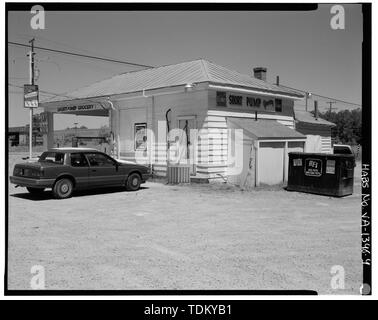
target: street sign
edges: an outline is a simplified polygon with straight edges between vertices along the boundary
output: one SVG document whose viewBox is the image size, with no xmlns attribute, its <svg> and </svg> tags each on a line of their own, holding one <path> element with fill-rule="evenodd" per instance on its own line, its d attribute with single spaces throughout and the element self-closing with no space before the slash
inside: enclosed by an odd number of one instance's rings
<svg viewBox="0 0 378 320">
<path fill-rule="evenodd" d="M 39 103 L 39 96 L 38 85 L 36 85 L 24 84 L 24 107 L 27 108 L 37 108 Z"/>
<path fill-rule="evenodd" d="M 47 116 L 46 112 L 42 112 L 42 113 L 33 115 L 33 132 L 44 134 L 48 133 L 47 132 Z"/>
</svg>

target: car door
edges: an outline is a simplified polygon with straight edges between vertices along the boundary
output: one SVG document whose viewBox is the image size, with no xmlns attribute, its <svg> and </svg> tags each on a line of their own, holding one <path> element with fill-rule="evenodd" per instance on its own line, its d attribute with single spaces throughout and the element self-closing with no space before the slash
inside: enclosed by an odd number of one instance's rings
<svg viewBox="0 0 378 320">
<path fill-rule="evenodd" d="M 110 157 L 105 154 L 98 152 L 91 153 L 86 153 L 86 156 L 90 165 L 89 170 L 89 187 L 98 187 L 115 186 L 123 184 L 124 177 L 121 173 L 116 161 Z"/>
<path fill-rule="evenodd" d="M 83 153 L 71 153 L 70 156 L 70 170 L 75 179 L 76 183 L 76 188 L 87 188 L 88 186 L 89 172 L 89 165 L 87 160 Z"/>
</svg>

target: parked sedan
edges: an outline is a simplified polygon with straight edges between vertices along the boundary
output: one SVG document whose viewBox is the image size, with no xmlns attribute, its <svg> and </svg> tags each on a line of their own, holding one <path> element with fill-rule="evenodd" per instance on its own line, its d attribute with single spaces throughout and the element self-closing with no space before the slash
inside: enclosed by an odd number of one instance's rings
<svg viewBox="0 0 378 320">
<path fill-rule="evenodd" d="M 95 149 L 83 148 L 54 148 L 43 153 L 36 162 L 21 163 L 15 165 L 13 174 L 10 178 L 10 182 L 18 186 L 25 187 L 31 193 L 41 193 L 47 188 L 52 188 L 53 193 L 55 198 L 62 199 L 67 198 L 71 196 L 73 191 L 78 189 L 101 188 L 106 187 L 125 186 L 127 190 L 135 191 L 150 177 L 149 168 L 145 166 L 132 163 L 127 163 L 118 161 L 107 155 Z"/>
</svg>

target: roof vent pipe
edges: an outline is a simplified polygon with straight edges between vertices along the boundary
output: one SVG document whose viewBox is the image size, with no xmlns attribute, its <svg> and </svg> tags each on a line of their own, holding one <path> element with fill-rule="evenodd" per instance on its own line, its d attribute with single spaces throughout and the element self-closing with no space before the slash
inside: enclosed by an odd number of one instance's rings
<svg viewBox="0 0 378 320">
<path fill-rule="evenodd" d="M 315 120 L 318 120 L 318 101 L 315 100 L 314 103 L 314 112 Z"/>
</svg>

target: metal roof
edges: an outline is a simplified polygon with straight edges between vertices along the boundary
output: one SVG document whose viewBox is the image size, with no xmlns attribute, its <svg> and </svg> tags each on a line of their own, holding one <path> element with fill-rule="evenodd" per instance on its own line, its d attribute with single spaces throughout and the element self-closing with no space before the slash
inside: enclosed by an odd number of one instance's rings
<svg viewBox="0 0 378 320">
<path fill-rule="evenodd" d="M 317 125 L 322 125 L 331 127 L 336 126 L 335 124 L 319 117 L 316 119 L 315 120 L 315 116 L 310 112 L 302 110 L 297 110 L 299 109 L 294 108 L 295 119 L 297 122 L 301 122 L 306 123 Z"/>
<path fill-rule="evenodd" d="M 255 78 L 251 75 L 243 74 L 218 65 L 204 59 L 200 59 L 181 63 L 119 74 L 108 79 L 100 81 L 61 96 L 54 97 L 42 102 L 44 103 L 58 101 L 68 101 L 76 99 L 86 99 L 90 98 L 137 92 L 145 90 L 157 89 L 188 84 L 205 83 L 240 87 L 268 93 L 285 95 L 295 98 L 303 98 L 303 95 L 294 90 L 281 87 Z"/>
<path fill-rule="evenodd" d="M 259 120 L 240 118 L 228 118 L 228 122 L 229 121 L 236 125 L 236 126 L 249 132 L 253 135 L 258 139 L 283 139 L 281 140 L 290 139 L 305 139 L 306 137 L 302 134 L 297 131 L 286 126 L 274 120 L 265 120 L 259 119 Z"/>
</svg>

